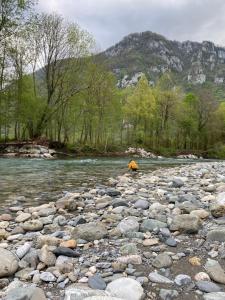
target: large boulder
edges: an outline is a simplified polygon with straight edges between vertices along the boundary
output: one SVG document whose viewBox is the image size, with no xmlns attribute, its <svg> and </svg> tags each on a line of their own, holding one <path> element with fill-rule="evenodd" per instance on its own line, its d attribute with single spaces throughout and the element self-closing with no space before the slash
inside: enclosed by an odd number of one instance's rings
<svg viewBox="0 0 225 300">
<path fill-rule="evenodd" d="M 1 278 L 13 275 L 17 271 L 18 267 L 18 260 L 17 258 L 13 253 L 6 249 L 0 248 L 0 278 Z"/>
<path fill-rule="evenodd" d="M 200 228 L 201 224 L 200 219 L 196 216 L 195 215 L 183 214 L 184 215 L 179 215 L 175 216 L 170 226 L 170 230 L 174 231 L 178 230 L 187 233 L 197 233 Z"/>
<path fill-rule="evenodd" d="M 73 231 L 72 233 L 72 237 L 75 239 L 83 239 L 87 241 L 91 241 L 98 240 L 103 238 L 107 235 L 107 231 L 106 227 L 102 224 L 100 223 L 96 223 L 92 222 L 90 223 L 82 224 L 77 226 Z"/>
<path fill-rule="evenodd" d="M 115 297 L 121 298 L 125 300 L 140 300 L 143 298 L 144 294 L 143 288 L 142 287 L 140 283 L 133 279 L 129 278 L 121 278 L 117 279 L 108 284 L 106 291 L 110 293 L 110 295 L 114 296 Z"/>
<path fill-rule="evenodd" d="M 10 290 L 5 299 L 6 300 L 47 300 L 44 293 L 42 289 L 41 289 L 37 287 L 31 286 L 26 288 L 22 287 L 15 288 L 11 290 Z"/>
</svg>

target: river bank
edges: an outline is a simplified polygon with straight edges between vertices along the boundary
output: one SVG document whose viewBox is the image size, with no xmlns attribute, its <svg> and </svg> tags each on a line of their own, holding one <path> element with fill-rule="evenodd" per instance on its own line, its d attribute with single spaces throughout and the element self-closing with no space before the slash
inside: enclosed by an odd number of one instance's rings
<svg viewBox="0 0 225 300">
<path fill-rule="evenodd" d="M 5 207 L 5 213 L 0 215 L 0 297 L 7 300 L 20 299 L 26 294 L 29 300 L 34 295 L 38 295 L 40 300 L 45 299 L 97 299 L 101 296 L 107 299 L 151 300 L 156 299 L 189 299 L 220 300 L 225 299 L 225 246 L 225 162 L 212 162 L 158 169 L 149 173 L 129 174 L 109 179 L 108 184 L 77 192 L 66 194 L 55 202 L 34 207 Z"/>
<path fill-rule="evenodd" d="M 3 143 L 0 143 L 0 157 L 13 158 L 11 157 L 20 158 L 37 158 L 48 159 L 68 157 L 72 158 L 77 157 L 130 157 L 156 159 L 161 159 L 165 157 L 169 158 L 190 159 L 203 159 L 203 157 L 209 159 L 220 158 L 216 156 L 211 158 L 206 152 L 186 151 L 173 151 L 169 150 L 162 155 L 160 152 L 156 153 L 146 150 L 141 147 L 130 147 L 122 149 L 117 149 L 115 147 L 114 151 L 104 150 L 100 150 L 86 146 L 80 148 L 70 147 L 64 144 L 51 142 L 43 140 L 37 141 L 15 141 Z"/>
</svg>

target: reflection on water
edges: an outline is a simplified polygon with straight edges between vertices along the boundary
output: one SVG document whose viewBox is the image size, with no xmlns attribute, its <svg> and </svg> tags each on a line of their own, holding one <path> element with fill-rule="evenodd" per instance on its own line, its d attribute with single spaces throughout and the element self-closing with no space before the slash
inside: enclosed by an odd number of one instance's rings
<svg viewBox="0 0 225 300">
<path fill-rule="evenodd" d="M 66 159 L 52 160 L 30 159 L 10 159 L 0 158 L 0 207 L 2 211 L 6 205 L 7 206 L 12 205 L 12 199 L 20 199 L 26 205 L 35 205 L 49 201 L 54 201 L 63 191 L 74 191 L 78 189 L 82 186 L 93 186 L 97 183 L 104 183 L 109 177 L 113 177 L 124 174 L 127 170 L 127 165 L 129 161 L 129 158 L 96 158 L 90 159 L 86 158 L 82 159 Z M 158 160 L 142 159 L 137 159 L 141 170 L 146 171 L 154 169 L 163 166 L 173 165 L 182 163 L 192 163 L 193 161 L 169 159 Z"/>
</svg>

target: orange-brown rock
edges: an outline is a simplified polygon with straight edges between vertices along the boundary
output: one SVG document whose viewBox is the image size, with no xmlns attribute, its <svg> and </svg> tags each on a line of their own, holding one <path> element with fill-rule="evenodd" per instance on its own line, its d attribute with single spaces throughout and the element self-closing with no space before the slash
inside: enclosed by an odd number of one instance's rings
<svg viewBox="0 0 225 300">
<path fill-rule="evenodd" d="M 60 246 L 63 247 L 69 248 L 73 249 L 76 248 L 77 244 L 76 240 L 67 240 L 69 241 L 64 241 L 60 243 Z"/>
</svg>

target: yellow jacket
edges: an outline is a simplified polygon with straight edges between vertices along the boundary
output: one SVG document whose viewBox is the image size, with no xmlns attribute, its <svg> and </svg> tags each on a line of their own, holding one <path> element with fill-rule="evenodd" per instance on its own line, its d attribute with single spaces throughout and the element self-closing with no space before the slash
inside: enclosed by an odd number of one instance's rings
<svg viewBox="0 0 225 300">
<path fill-rule="evenodd" d="M 137 163 L 133 160 L 128 164 L 128 168 L 132 170 L 137 170 L 139 168 Z"/>
</svg>

